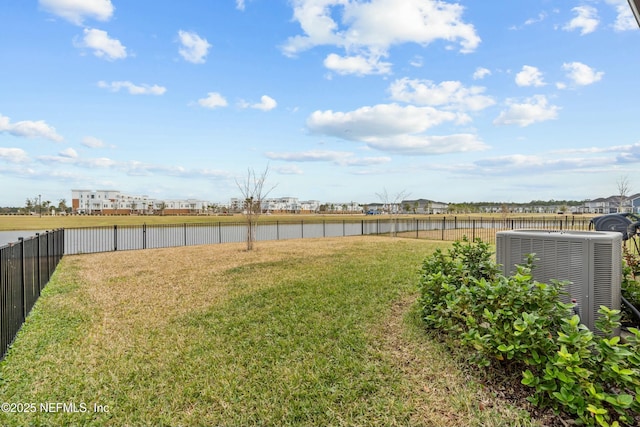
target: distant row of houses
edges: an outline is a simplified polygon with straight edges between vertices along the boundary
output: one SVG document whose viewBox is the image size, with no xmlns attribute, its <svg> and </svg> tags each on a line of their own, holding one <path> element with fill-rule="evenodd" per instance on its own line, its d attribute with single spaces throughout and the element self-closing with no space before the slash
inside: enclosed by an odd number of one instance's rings
<svg viewBox="0 0 640 427">
<path fill-rule="evenodd" d="M 116 190 L 72 190 L 72 212 L 76 214 L 92 214 L 115 215 L 142 214 L 191 214 L 203 212 L 207 211 L 209 204 L 205 201 L 192 199 L 180 200 L 169 200 L 153 199 L 146 195 L 136 196 L 124 194 Z"/>
<path fill-rule="evenodd" d="M 133 214 L 145 214 L 182 215 L 228 213 L 238 213 L 244 211 L 244 200 L 237 198 L 230 199 L 229 203 L 217 203 L 196 199 L 184 199 L 174 200 L 157 199 L 144 195 L 128 195 L 116 190 L 89 190 L 73 189 L 72 194 L 72 213 L 79 214 L 124 215 Z M 361 205 L 353 202 L 347 203 L 323 203 L 317 200 L 302 201 L 294 197 L 282 197 L 280 198 L 269 198 L 262 200 L 262 211 L 268 213 L 316 213 L 320 212 L 343 213 L 362 213 L 365 208 Z"/>
<path fill-rule="evenodd" d="M 524 204 L 520 203 L 452 204 L 425 199 L 404 200 L 394 204 L 374 203 L 363 204 L 354 202 L 342 203 L 330 203 L 313 200 L 302 201 L 295 197 L 267 198 L 262 201 L 262 211 L 266 213 L 403 213 L 428 214 L 467 213 L 471 212 L 486 213 L 533 213 L 600 214 L 623 212 L 640 213 L 640 193 L 625 197 L 613 196 L 576 203 L 536 203 Z M 72 212 L 78 214 L 124 215 L 133 214 L 158 214 L 173 215 L 231 213 L 243 212 L 244 200 L 234 197 L 227 203 L 216 203 L 195 199 L 171 200 L 157 199 L 144 195 L 140 196 L 128 195 L 116 190 L 72 190 Z"/>
</svg>

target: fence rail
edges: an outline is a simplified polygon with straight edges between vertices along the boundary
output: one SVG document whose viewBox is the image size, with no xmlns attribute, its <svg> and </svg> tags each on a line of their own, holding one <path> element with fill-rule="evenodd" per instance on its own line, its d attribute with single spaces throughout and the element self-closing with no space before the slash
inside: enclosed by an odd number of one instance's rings
<svg viewBox="0 0 640 427">
<path fill-rule="evenodd" d="M 47 284 L 64 252 L 64 229 L 59 229 L 32 237 L 28 239 L 21 239 L 17 242 L 0 248 L 0 354 L 2 359 L 39 296 L 43 288 Z"/>
<path fill-rule="evenodd" d="M 246 223 L 235 223 L 210 222 L 161 225 L 139 225 L 73 228 L 55 230 L 0 247 L 0 353 L 3 357 L 64 254 L 77 254 L 196 245 L 242 242 L 246 239 Z M 553 218 L 481 218 L 440 216 L 422 218 L 345 219 L 341 221 L 297 221 L 293 222 L 275 221 L 258 223 L 255 236 L 257 241 L 372 235 L 393 235 L 398 237 L 452 241 L 461 239 L 465 236 L 471 239 L 480 238 L 485 241 L 493 241 L 496 231 L 516 229 L 585 230 L 590 228 L 589 218 L 569 216 Z"/>
<path fill-rule="evenodd" d="M 345 219 L 341 221 L 266 221 L 258 223 L 255 236 L 257 241 L 368 235 L 386 235 L 391 234 L 402 237 L 455 241 L 465 236 L 471 239 L 480 238 L 486 241 L 492 241 L 497 231 L 523 228 L 561 230 L 589 230 L 589 218 L 567 216 L 552 218 L 492 218 L 444 217 L 380 219 Z M 243 242 L 246 238 L 246 223 L 207 222 L 178 224 L 110 226 L 65 229 L 65 254 L 76 254 L 210 244 Z"/>
</svg>

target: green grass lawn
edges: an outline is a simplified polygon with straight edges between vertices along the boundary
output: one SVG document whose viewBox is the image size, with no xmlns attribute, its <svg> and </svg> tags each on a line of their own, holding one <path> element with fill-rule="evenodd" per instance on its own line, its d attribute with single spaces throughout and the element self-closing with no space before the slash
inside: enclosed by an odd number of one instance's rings
<svg viewBox="0 0 640 427">
<path fill-rule="evenodd" d="M 468 371 L 456 363 L 441 344 L 430 340 L 423 331 L 416 304 L 419 267 L 426 254 L 447 243 L 375 237 L 258 242 L 256 251 L 245 252 L 242 244 L 232 244 L 70 256 L 64 258 L 0 368 L 0 402 L 36 404 L 34 413 L 0 413 L 0 425 L 342 425 L 385 426 L 530 425 L 529 415 L 483 389 Z M 60 411 L 45 413 L 39 404 L 48 403 L 75 404 L 79 412 L 65 412 L 63 405 L 52 406 Z"/>
</svg>

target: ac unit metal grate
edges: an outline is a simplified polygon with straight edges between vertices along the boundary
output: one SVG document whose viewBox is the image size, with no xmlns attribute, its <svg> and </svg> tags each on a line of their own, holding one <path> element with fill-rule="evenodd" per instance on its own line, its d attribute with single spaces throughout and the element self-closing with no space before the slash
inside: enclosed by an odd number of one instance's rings
<svg viewBox="0 0 640 427">
<path fill-rule="evenodd" d="M 540 282 L 548 282 L 553 279 L 570 282 L 565 289 L 569 295 L 563 301 L 575 300 L 578 304 L 581 320 L 591 331 L 596 331 L 595 324 L 599 316 L 597 312 L 601 305 L 614 309 L 620 309 L 620 290 L 622 275 L 622 235 L 617 232 L 603 232 L 527 230 L 510 230 L 496 233 L 496 260 L 502 267 L 505 275 L 514 274 L 516 264 L 524 264 L 528 254 L 535 253 L 537 258 L 532 273 L 534 279 Z"/>
</svg>

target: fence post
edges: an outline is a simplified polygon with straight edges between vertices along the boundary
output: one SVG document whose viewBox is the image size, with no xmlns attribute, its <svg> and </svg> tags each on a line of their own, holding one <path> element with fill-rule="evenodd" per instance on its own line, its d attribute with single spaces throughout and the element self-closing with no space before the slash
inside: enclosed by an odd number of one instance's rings
<svg viewBox="0 0 640 427">
<path fill-rule="evenodd" d="M 187 225 L 185 222 L 183 225 L 184 242 L 184 246 L 187 246 Z"/>
<path fill-rule="evenodd" d="M 143 241 L 142 243 L 143 249 L 146 249 L 146 223 L 143 223 L 142 227 L 143 237 Z"/>
<path fill-rule="evenodd" d="M 50 233 L 51 232 L 47 231 L 45 232 L 46 238 L 46 252 L 47 252 L 46 256 L 47 264 L 47 283 L 50 278 L 52 274 L 51 270 L 50 261 L 50 246 L 49 237 Z"/>
<path fill-rule="evenodd" d="M 472 221 L 472 241 L 475 241 L 476 221 L 474 218 Z"/>
<path fill-rule="evenodd" d="M 345 221 L 343 218 L 343 237 L 347 236 L 346 235 L 346 228 Z"/>
<path fill-rule="evenodd" d="M 27 312 L 27 306 L 25 275 L 26 277 L 25 267 L 24 239 L 23 237 L 22 237 L 19 238 L 20 248 L 20 262 L 21 266 L 20 271 L 20 282 L 22 297 L 22 319 L 21 323 L 23 323 L 26 318 Z"/>
<path fill-rule="evenodd" d="M 442 231 L 441 236 L 442 234 L 441 240 L 444 241 L 445 239 L 445 235 L 446 221 L 446 217 L 443 217 L 442 226 Z"/>
<path fill-rule="evenodd" d="M 276 240 L 278 241 L 280 240 L 279 235 L 279 220 L 277 220 L 276 223 Z"/>
<path fill-rule="evenodd" d="M 36 233 L 37 245 L 37 270 L 38 284 L 39 294 L 42 288 L 41 267 L 41 261 L 40 240 L 40 233 Z"/>
<path fill-rule="evenodd" d="M 301 220 L 301 238 L 304 238 L 304 220 Z"/>
<path fill-rule="evenodd" d="M 364 220 L 361 220 L 361 236 L 364 236 L 365 235 L 364 228 Z"/>
<path fill-rule="evenodd" d="M 114 225 L 114 251 L 117 251 L 117 225 Z"/>
</svg>

